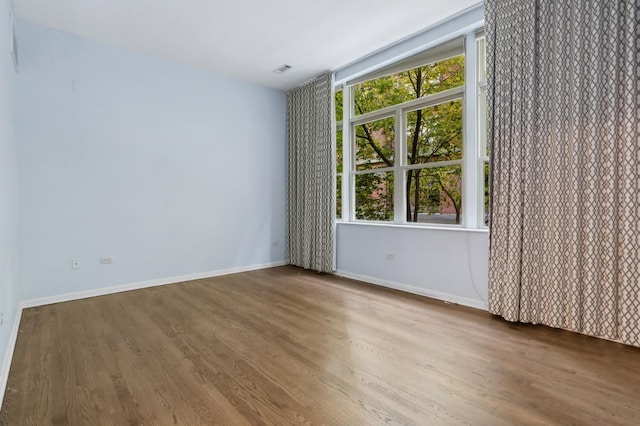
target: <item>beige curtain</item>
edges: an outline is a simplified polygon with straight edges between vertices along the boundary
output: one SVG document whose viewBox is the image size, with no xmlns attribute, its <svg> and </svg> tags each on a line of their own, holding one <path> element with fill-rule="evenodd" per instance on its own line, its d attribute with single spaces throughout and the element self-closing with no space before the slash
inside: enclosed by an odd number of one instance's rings
<svg viewBox="0 0 640 426">
<path fill-rule="evenodd" d="M 489 309 L 509 320 L 545 324 L 640 346 L 640 170 L 640 0 L 486 0 L 486 31 L 488 52 L 489 136 L 492 150 Z"/>
<path fill-rule="evenodd" d="M 335 230 L 334 226 L 335 204 L 335 180 L 334 176 L 335 152 L 333 145 L 333 131 L 332 76 L 327 74 L 289 92 L 287 97 L 288 105 L 288 165 L 289 169 L 288 192 L 288 260 L 290 264 L 322 272 L 331 272 L 335 270 L 334 253 Z"/>
</svg>

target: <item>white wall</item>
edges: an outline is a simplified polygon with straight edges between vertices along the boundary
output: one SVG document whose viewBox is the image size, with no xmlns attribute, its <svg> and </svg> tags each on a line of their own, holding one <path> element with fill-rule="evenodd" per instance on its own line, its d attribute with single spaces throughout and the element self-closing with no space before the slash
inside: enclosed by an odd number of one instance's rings
<svg viewBox="0 0 640 426">
<path fill-rule="evenodd" d="M 3 316 L 3 322 L 0 326 L 0 402 L 1 402 L 8 369 L 5 363 L 10 359 L 6 355 L 18 305 L 18 291 L 17 276 L 18 264 L 17 253 L 18 190 L 18 178 L 16 148 L 16 140 L 14 134 L 14 123 L 12 111 L 12 101 L 14 90 L 15 78 L 13 66 L 9 53 L 10 27 L 9 23 L 10 9 L 10 2 L 6 0 L 0 0 L 0 312 Z"/>
<path fill-rule="evenodd" d="M 488 273 L 488 232 L 484 230 L 446 229 L 442 228 L 355 223 L 337 223 L 337 274 L 475 307 L 486 309 Z M 342 83 L 379 67 L 401 59 L 415 53 L 479 28 L 483 25 L 484 11 L 481 3 L 461 13 L 416 35 L 350 64 L 336 72 L 336 81 Z M 387 259 L 389 253 L 394 260 Z"/>
<path fill-rule="evenodd" d="M 286 98 L 284 93 L 86 39 L 22 21 L 17 22 L 21 64 L 17 85 L 16 109 L 21 201 L 21 299 L 31 299 L 177 276 L 253 266 L 283 261 L 285 254 Z M 100 265 L 100 256 L 112 256 L 113 265 Z M 80 270 L 71 270 L 71 258 L 80 260 Z"/>
</svg>

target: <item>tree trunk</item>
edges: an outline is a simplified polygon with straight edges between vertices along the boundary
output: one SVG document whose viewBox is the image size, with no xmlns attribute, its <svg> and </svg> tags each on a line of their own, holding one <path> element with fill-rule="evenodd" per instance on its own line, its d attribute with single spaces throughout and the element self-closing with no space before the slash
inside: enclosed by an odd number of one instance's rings
<svg viewBox="0 0 640 426">
<path fill-rule="evenodd" d="M 407 174 L 406 194 L 407 214 L 406 222 L 416 222 L 420 199 L 419 188 L 419 179 L 420 170 L 409 170 Z M 409 158 L 409 164 L 415 164 L 418 156 L 418 145 L 420 137 L 422 122 L 422 110 L 416 110 L 416 124 L 412 140 L 410 157 Z M 409 71 L 409 78 L 412 82 L 415 93 L 416 99 L 421 96 L 422 86 L 422 70 L 420 67 L 416 72 L 416 78 L 414 82 Z M 414 209 L 411 209 L 411 197 L 410 193 L 412 178 L 415 178 Z"/>
<path fill-rule="evenodd" d="M 411 193 L 410 195 L 411 183 L 413 178 L 413 174 L 414 170 L 408 170 L 407 174 L 406 189 L 405 193 L 406 203 L 406 220 L 407 222 L 411 222 L 412 215 L 411 202 Z"/>
<path fill-rule="evenodd" d="M 421 170 L 416 170 L 415 173 L 415 184 L 414 203 L 413 222 L 417 222 L 418 216 L 420 197 L 420 174 Z"/>
</svg>

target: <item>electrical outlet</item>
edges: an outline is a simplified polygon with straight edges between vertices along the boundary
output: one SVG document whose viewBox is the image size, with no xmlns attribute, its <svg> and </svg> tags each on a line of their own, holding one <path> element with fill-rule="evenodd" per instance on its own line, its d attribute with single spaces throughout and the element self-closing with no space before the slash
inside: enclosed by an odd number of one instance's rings
<svg viewBox="0 0 640 426">
<path fill-rule="evenodd" d="M 391 253 L 387 253 L 386 255 L 386 259 L 390 261 L 396 260 L 395 259 L 395 254 Z"/>
<path fill-rule="evenodd" d="M 80 269 L 80 264 L 79 259 L 72 259 L 71 266 L 72 269 Z"/>
<path fill-rule="evenodd" d="M 0 312 L 0 328 L 3 324 L 4 320 L 4 312 Z"/>
<path fill-rule="evenodd" d="M 100 258 L 100 263 L 103 264 L 112 264 L 113 262 L 113 258 L 109 256 L 105 256 Z"/>
</svg>

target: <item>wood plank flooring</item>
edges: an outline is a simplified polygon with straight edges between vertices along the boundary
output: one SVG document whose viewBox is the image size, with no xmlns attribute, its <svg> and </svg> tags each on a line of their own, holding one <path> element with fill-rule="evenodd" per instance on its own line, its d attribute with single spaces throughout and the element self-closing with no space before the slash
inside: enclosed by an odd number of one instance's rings
<svg viewBox="0 0 640 426">
<path fill-rule="evenodd" d="M 640 349 L 541 326 L 513 325 L 484 312 L 291 267 L 280 267 L 33 308 L 24 311 L 0 420 L 2 425 L 175 425 L 219 424 L 224 425 L 295 424 L 372 425 L 380 424 L 427 425 L 462 424 L 480 425 L 545 424 L 640 424 Z"/>
</svg>

